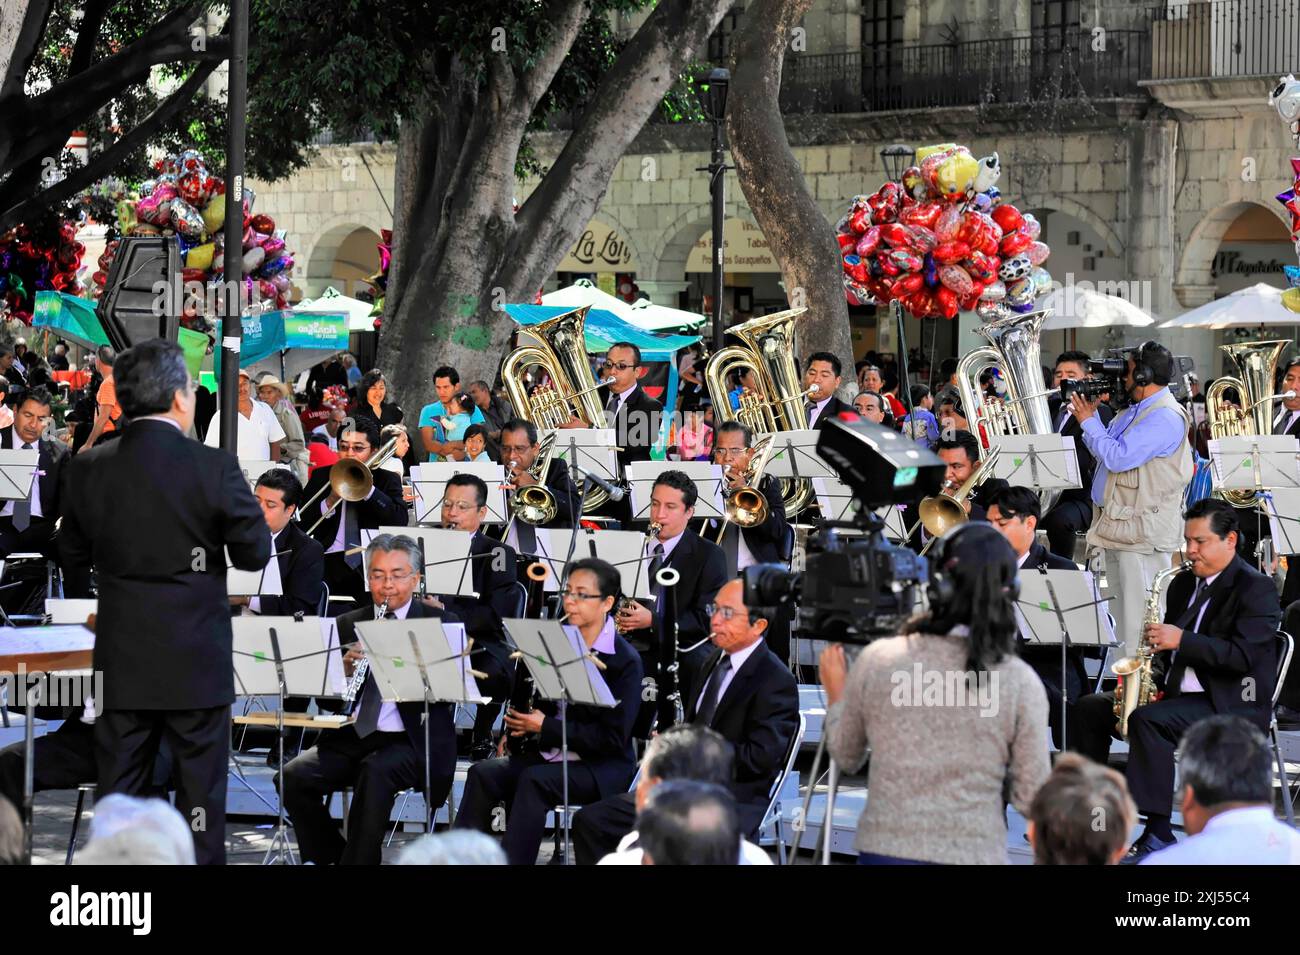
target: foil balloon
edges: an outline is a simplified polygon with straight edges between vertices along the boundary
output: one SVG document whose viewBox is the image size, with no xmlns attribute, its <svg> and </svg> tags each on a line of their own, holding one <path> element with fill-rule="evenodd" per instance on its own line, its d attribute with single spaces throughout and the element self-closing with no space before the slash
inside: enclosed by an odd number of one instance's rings
<svg viewBox="0 0 1300 955">
<path fill-rule="evenodd" d="M 187 239 L 197 240 L 204 234 L 204 222 L 201 214 L 191 205 L 182 199 L 178 198 L 170 203 L 170 223 L 177 233 Z"/>
<path fill-rule="evenodd" d="M 1293 312 L 1300 313 L 1300 287 L 1286 289 L 1282 295 L 1282 304 L 1288 309 Z"/>
</svg>

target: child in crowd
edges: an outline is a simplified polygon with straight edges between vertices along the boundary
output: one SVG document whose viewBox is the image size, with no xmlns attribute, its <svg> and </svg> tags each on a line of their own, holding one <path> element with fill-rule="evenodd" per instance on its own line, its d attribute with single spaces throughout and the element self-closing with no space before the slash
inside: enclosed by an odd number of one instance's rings
<svg viewBox="0 0 1300 955">
<path fill-rule="evenodd" d="M 464 433 L 465 450 L 468 460 L 474 462 L 491 462 L 493 459 L 486 449 L 488 440 L 488 431 L 483 425 L 475 424 L 468 427 Z"/>
<path fill-rule="evenodd" d="M 436 419 L 435 428 L 436 438 L 439 442 L 456 441 L 463 441 L 471 423 L 474 405 L 469 395 L 462 393 L 458 393 L 449 398 L 444 406 L 445 414 Z"/>
<path fill-rule="evenodd" d="M 678 433 L 678 445 L 681 461 L 689 461 L 707 459 L 711 452 L 713 437 L 712 429 L 704 423 L 702 413 L 698 410 L 685 411 L 683 424 Z"/>
</svg>

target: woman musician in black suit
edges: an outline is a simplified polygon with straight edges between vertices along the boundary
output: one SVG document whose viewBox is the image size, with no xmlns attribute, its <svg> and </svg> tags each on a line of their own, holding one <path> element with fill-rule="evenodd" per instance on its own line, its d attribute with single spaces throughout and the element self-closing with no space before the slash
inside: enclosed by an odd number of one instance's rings
<svg viewBox="0 0 1300 955">
<path fill-rule="evenodd" d="M 587 649 L 603 667 L 601 674 L 617 703 L 612 709 L 578 704 L 568 708 L 566 719 L 569 756 L 568 783 L 570 804 L 589 804 L 627 789 L 636 768 L 631 732 L 640 704 L 642 669 L 640 654 L 617 632 L 612 615 L 620 590 L 620 573 L 608 562 L 592 558 L 577 561 L 568 566 L 566 588 L 562 593 L 567 630 L 580 636 Z M 512 741 L 533 744 L 513 747 L 513 754 L 477 763 L 469 769 L 461 808 L 454 825 L 491 833 L 493 808 L 504 799 L 509 812 L 503 844 L 510 865 L 535 864 L 548 813 L 563 801 L 561 726 L 555 702 L 541 701 L 532 710 L 508 709 L 504 721 Z"/>
</svg>

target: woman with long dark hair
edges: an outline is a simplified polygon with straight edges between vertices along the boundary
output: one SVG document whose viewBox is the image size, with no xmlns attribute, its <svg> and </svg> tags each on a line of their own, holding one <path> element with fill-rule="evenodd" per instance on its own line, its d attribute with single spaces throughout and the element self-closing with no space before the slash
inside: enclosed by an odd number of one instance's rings
<svg viewBox="0 0 1300 955">
<path fill-rule="evenodd" d="M 848 671 L 842 646 L 830 645 L 820 657 L 821 679 L 827 695 L 826 739 L 831 756 L 845 772 L 855 772 L 870 752 L 867 807 L 859 820 L 855 842 L 861 864 L 1006 864 L 1006 801 L 1027 817 L 1034 794 L 1049 774 L 1046 697 L 1036 673 L 1017 656 L 1015 602 L 1019 590 L 1017 557 L 1008 543 L 988 524 L 977 522 L 958 525 L 936 543 L 930 565 L 930 611 L 906 625 L 903 635 L 876 640 L 863 649 Z"/>
<path fill-rule="evenodd" d="M 354 416 L 358 418 L 367 417 L 375 421 L 380 429 L 388 425 L 400 423 L 404 417 L 404 412 L 396 403 L 388 400 L 387 382 L 383 373 L 376 369 L 363 374 L 357 390 L 357 398 Z"/>
</svg>

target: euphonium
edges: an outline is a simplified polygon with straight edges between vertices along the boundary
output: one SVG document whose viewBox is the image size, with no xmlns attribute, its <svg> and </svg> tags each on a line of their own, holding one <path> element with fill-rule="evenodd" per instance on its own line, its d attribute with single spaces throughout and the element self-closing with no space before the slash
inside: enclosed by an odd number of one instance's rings
<svg viewBox="0 0 1300 955">
<path fill-rule="evenodd" d="M 1291 341 L 1277 340 L 1219 346 L 1239 368 L 1240 378 L 1225 376 L 1215 380 L 1206 392 L 1206 414 L 1212 438 L 1271 434 L 1273 413 L 1274 389 L 1278 360 Z M 1255 504 L 1256 494 L 1253 489 L 1216 489 L 1216 495 L 1236 507 L 1247 507 Z M 1223 394 L 1229 387 L 1236 390 L 1242 403 L 1239 409 L 1224 402 Z"/>
<path fill-rule="evenodd" d="M 405 431 L 402 425 L 387 425 L 380 434 L 389 438 L 366 462 L 348 458 L 341 459 L 331 466 L 328 482 L 307 504 L 314 502 L 326 488 L 343 501 L 354 503 L 364 500 L 374 486 L 373 471 L 394 454 L 398 440 Z M 317 526 L 333 513 L 332 507 L 318 519 L 306 533 L 311 534 Z M 300 514 L 307 505 L 299 509 Z"/>
<path fill-rule="evenodd" d="M 556 436 L 554 431 L 543 439 L 536 460 L 528 472 L 538 483 L 517 488 L 511 496 L 511 517 L 531 525 L 545 525 L 554 519 L 559 509 L 554 495 L 546 485 L 554 450 Z"/>
<path fill-rule="evenodd" d="M 1143 636 L 1140 641 L 1136 656 L 1122 658 L 1111 667 L 1122 685 L 1122 691 L 1118 689 L 1113 711 L 1119 721 L 1118 730 L 1122 738 L 1127 739 L 1128 721 L 1134 710 L 1153 701 L 1156 691 L 1152 670 L 1154 652 Z M 1144 635 L 1146 626 L 1161 622 L 1160 602 L 1162 586 L 1175 576 L 1190 569 L 1193 565 L 1191 561 L 1184 561 L 1178 565 L 1158 572 L 1153 579 L 1148 595 L 1142 626 Z"/>
<path fill-rule="evenodd" d="M 964 504 L 967 497 L 992 471 L 992 466 L 1000 452 L 1000 448 L 995 447 L 961 486 L 955 490 L 941 489 L 937 494 L 923 498 L 918 507 L 919 517 L 927 533 L 933 538 L 938 538 L 953 527 L 969 520 Z"/>
</svg>

